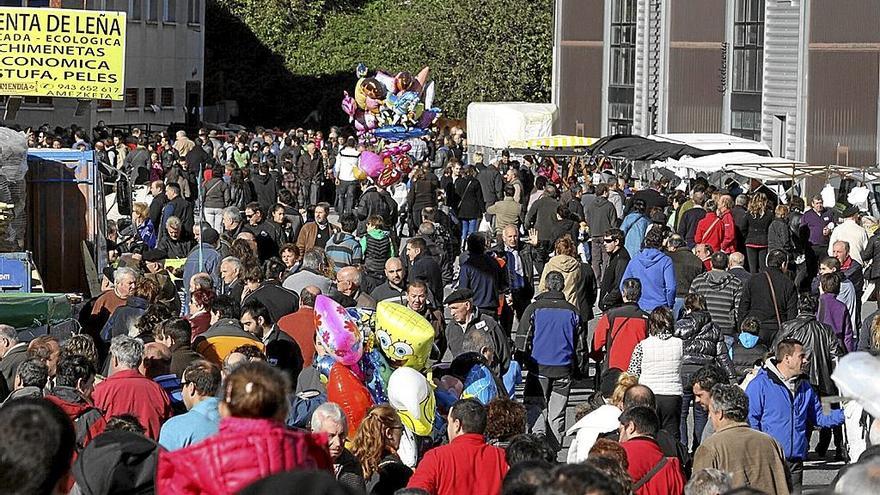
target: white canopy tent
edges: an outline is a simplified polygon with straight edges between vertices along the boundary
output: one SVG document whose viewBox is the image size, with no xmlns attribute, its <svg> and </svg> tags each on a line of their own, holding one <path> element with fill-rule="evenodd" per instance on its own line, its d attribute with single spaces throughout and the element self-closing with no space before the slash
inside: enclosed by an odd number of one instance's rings
<svg viewBox="0 0 880 495">
<path fill-rule="evenodd" d="M 795 180 L 816 174 L 825 172 L 825 167 L 816 167 L 807 165 L 802 162 L 775 157 L 768 157 L 746 152 L 721 153 L 700 157 L 684 157 L 679 160 L 671 159 L 661 162 L 655 162 L 653 166 L 657 168 L 665 168 L 674 172 L 680 178 L 691 178 L 700 173 L 711 174 L 719 172 L 728 172 L 760 180 Z"/>
<path fill-rule="evenodd" d="M 557 106 L 552 104 L 510 102 L 475 102 L 469 104 L 467 110 L 468 145 L 500 149 L 508 147 L 511 141 L 550 137 L 557 112 Z"/>
</svg>

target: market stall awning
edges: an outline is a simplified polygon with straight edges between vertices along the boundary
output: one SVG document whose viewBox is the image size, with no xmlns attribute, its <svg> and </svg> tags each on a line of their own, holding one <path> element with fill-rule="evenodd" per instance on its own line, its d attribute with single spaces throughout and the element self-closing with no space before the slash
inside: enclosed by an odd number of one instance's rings
<svg viewBox="0 0 880 495">
<path fill-rule="evenodd" d="M 729 172 L 760 180 L 786 180 L 797 179 L 825 172 L 827 168 L 819 166 L 811 166 L 804 163 L 783 158 L 762 156 L 745 152 L 728 152 L 699 157 L 686 156 L 679 159 L 671 158 L 665 161 L 653 163 L 655 168 L 665 168 L 673 171 L 680 177 L 691 177 L 699 173 L 712 174 L 718 172 Z"/>
<path fill-rule="evenodd" d="M 553 136 L 511 141 L 507 144 L 510 148 L 533 149 L 568 148 L 586 148 L 593 145 L 599 139 L 590 137 L 576 136 L 555 135 Z"/>
</svg>

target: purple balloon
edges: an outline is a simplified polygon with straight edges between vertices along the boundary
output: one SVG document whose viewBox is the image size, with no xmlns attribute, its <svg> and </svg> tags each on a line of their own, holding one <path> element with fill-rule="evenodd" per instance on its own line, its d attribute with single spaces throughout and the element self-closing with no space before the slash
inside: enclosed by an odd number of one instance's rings
<svg viewBox="0 0 880 495">
<path fill-rule="evenodd" d="M 359 168 L 365 172 L 367 176 L 374 178 L 378 177 L 384 168 L 383 159 L 380 155 L 370 151 L 363 151 L 360 156 L 359 161 Z"/>
</svg>

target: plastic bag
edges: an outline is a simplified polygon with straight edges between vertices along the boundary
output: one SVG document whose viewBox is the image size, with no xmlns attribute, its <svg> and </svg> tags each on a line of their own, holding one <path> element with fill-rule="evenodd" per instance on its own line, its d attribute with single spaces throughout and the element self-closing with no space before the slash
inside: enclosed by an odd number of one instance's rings
<svg viewBox="0 0 880 495">
<path fill-rule="evenodd" d="M 838 387 L 841 396 L 855 400 L 860 403 L 867 412 L 875 417 L 880 417 L 880 382 L 875 378 L 880 375 L 880 359 L 866 352 L 853 352 L 841 358 L 832 375 L 832 379 Z"/>
</svg>

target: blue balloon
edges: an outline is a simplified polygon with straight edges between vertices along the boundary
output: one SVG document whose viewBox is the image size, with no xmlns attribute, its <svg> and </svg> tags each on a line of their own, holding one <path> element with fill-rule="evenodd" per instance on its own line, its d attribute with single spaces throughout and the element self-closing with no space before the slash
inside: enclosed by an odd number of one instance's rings
<svg viewBox="0 0 880 495">
<path fill-rule="evenodd" d="M 479 364 L 472 367 L 465 378 L 462 398 L 475 398 L 485 406 L 498 395 L 498 389 L 491 371 L 483 365 Z"/>
<path fill-rule="evenodd" d="M 328 355 L 324 355 L 319 357 L 315 360 L 313 364 L 323 379 L 323 382 L 327 383 L 326 382 L 329 376 L 330 370 L 333 365 L 336 361 L 332 356 Z"/>
<path fill-rule="evenodd" d="M 386 359 L 381 353 L 378 348 L 374 348 L 371 352 L 364 354 L 361 362 L 365 377 L 365 384 L 373 399 L 375 404 L 388 404 L 387 389 L 387 382 L 392 370 Z"/>
<path fill-rule="evenodd" d="M 390 141 L 402 141 L 407 139 L 421 137 L 428 133 L 427 129 L 417 128 L 419 127 L 410 128 L 403 126 L 385 126 L 373 130 L 372 133 L 376 138 L 389 140 Z"/>
</svg>

